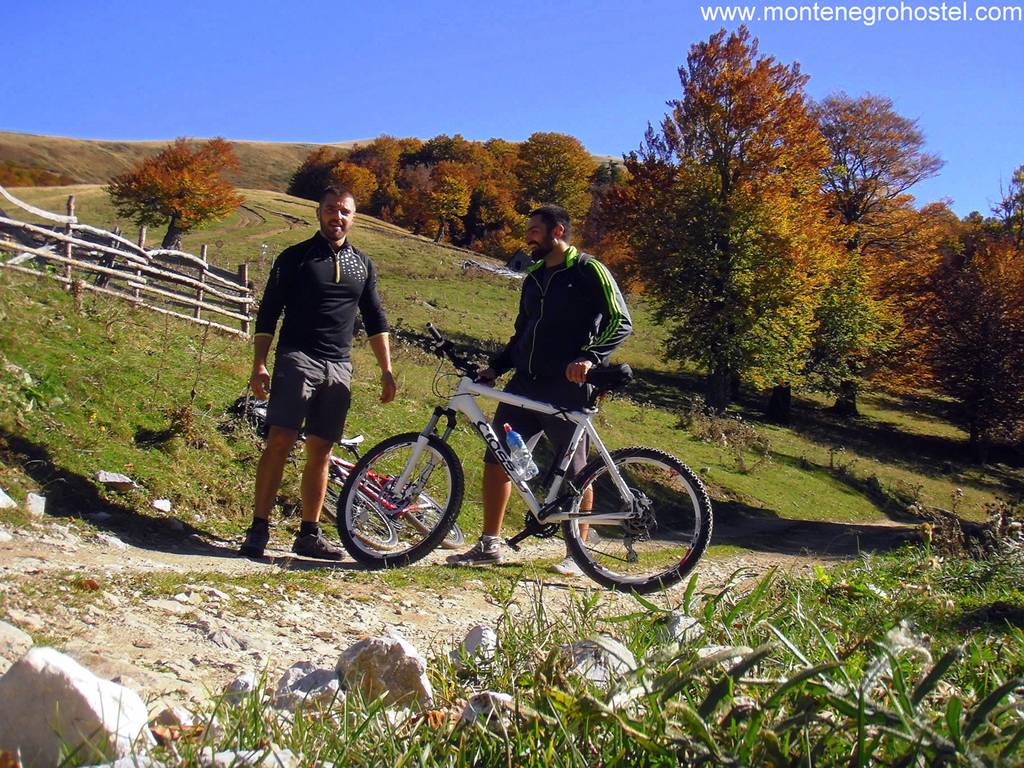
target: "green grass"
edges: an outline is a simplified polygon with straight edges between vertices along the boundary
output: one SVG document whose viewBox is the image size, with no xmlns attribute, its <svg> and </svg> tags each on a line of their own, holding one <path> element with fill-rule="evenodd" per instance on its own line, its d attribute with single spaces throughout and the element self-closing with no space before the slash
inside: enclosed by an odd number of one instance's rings
<svg viewBox="0 0 1024 768">
<path fill-rule="evenodd" d="M 9 371 L 0 370 L 0 388 L 11 396 L 0 405 L 0 424 L 9 442 L 21 439 L 45 454 L 54 478 L 63 472 L 88 481 L 99 468 L 125 472 L 141 483 L 141 491 L 106 499 L 150 519 L 152 498 L 172 498 L 176 516 L 215 536 L 236 536 L 248 517 L 253 468 L 260 447 L 252 437 L 223 431 L 221 412 L 244 390 L 251 356 L 246 344 L 182 323 L 150 316 L 127 305 L 89 296 L 78 314 L 70 298 L 46 282 L 0 272 L 0 355 L 29 372 L 33 383 L 27 386 Z M 880 520 L 900 511 L 866 488 L 872 474 L 888 495 L 917 494 L 925 503 L 948 508 L 956 488 L 964 489 L 957 512 L 980 519 L 988 502 L 1021 493 L 1021 468 L 969 466 L 963 435 L 921 403 L 876 393 L 863 397 L 865 416 L 851 424 L 830 418 L 820 397 L 798 397 L 794 428 L 758 425 L 772 445 L 772 462 L 752 473 L 738 471 L 726 451 L 695 439 L 678 426 L 682 400 L 695 394 L 693 372 L 676 373 L 660 356 L 664 331 L 653 325 L 643 301 L 631 299 L 637 329 L 620 354 L 640 372 L 643 382 L 629 398 L 608 400 L 598 426 L 610 447 L 649 444 L 676 454 L 705 476 L 718 500 L 733 503 L 746 512 L 804 521 L 863 523 Z M 427 321 L 469 343 L 492 349 L 508 338 L 517 304 L 518 282 L 461 270 L 466 254 L 365 217 L 353 232 L 353 242 L 371 254 L 378 266 L 385 305 L 394 324 L 419 333 Z M 260 287 L 274 254 L 312 232 L 312 226 L 293 229 L 275 210 L 314 221 L 312 204 L 274 192 L 245 190 L 246 204 L 266 218 L 262 222 L 241 211 L 186 238 L 187 249 L 209 242 L 211 261 L 229 268 L 248 260 L 253 278 Z M 437 399 L 430 393 L 437 361 L 414 348 L 398 345 L 394 353 L 400 396 L 387 408 L 377 404 L 375 365 L 366 344 L 356 344 L 355 403 L 347 431 L 365 433 L 371 444 L 393 433 L 421 429 Z M 112 227 L 117 219 L 100 186 L 15 189 L 24 200 L 57 211 L 68 191 L 75 193 L 82 221 Z M 464 426 L 452 438 L 467 471 L 467 499 L 461 520 L 470 536 L 479 526 L 480 444 Z M 8 450 L 0 471 L 0 483 L 17 495 L 46 485 L 46 472 L 25 473 L 23 450 Z M 295 498 L 295 471 L 289 473 L 284 495 Z M 744 416 L 756 417 L 756 404 L 747 400 Z M 260 243 L 267 243 L 267 256 L 261 259 Z M 519 505 L 512 512 L 513 523 L 523 510 Z M 189 404 L 194 384 L 199 396 Z"/>
</svg>

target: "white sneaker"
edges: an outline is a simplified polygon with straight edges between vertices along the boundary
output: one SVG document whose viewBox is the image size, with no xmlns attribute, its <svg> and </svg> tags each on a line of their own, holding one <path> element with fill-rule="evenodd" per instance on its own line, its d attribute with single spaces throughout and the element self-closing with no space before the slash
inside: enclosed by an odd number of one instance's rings
<svg viewBox="0 0 1024 768">
<path fill-rule="evenodd" d="M 567 556 L 559 562 L 549 566 L 548 571 L 566 576 L 582 576 L 583 574 L 576 562 L 572 558 Z"/>
</svg>

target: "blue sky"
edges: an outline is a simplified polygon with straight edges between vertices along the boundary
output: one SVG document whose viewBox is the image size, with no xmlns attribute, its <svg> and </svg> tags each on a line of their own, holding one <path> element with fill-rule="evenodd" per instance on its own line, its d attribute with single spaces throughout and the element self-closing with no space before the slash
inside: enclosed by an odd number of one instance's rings
<svg viewBox="0 0 1024 768">
<path fill-rule="evenodd" d="M 595 154 L 618 155 L 638 146 L 648 121 L 658 121 L 680 89 L 676 72 L 692 43 L 706 38 L 722 24 L 702 21 L 699 0 L 632 2 L 380 2 L 376 3 L 198 2 L 90 2 L 1 0 L 7 73 L 0 87 L 0 129 L 89 138 L 137 139 L 219 135 L 240 139 L 330 142 L 388 134 L 426 138 L 441 133 L 461 133 L 468 138 L 522 140 L 534 131 L 560 131 L 577 136 Z M 815 99 L 837 90 L 890 96 L 900 113 L 918 120 L 931 150 L 947 160 L 941 175 L 914 189 L 920 203 L 950 197 L 957 213 L 989 209 L 1014 167 L 1024 164 L 1024 22 L 854 24 L 754 22 L 750 26 L 765 52 L 784 62 L 798 61 L 811 78 L 807 90 Z"/>
</svg>

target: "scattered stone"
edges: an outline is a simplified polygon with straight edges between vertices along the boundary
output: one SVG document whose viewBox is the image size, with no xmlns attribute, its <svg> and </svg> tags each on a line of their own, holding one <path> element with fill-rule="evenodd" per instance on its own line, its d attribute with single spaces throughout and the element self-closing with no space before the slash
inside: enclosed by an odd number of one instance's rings
<svg viewBox="0 0 1024 768">
<path fill-rule="evenodd" d="M 459 671 L 464 671 L 468 665 L 477 665 L 486 664 L 493 660 L 497 650 L 497 634 L 493 628 L 480 624 L 476 624 L 468 632 L 460 647 L 452 651 L 450 655 L 453 662 Z"/>
<path fill-rule="evenodd" d="M 315 667 L 311 662 L 299 662 L 288 669 L 278 682 L 277 686 L 271 698 L 271 704 L 274 708 L 292 711 L 304 708 L 324 709 L 344 700 L 344 694 L 340 690 L 340 683 L 336 670 Z"/>
<path fill-rule="evenodd" d="M 470 697 L 460 717 L 460 724 L 469 725 L 481 719 L 485 725 L 502 729 L 508 728 L 509 720 L 506 714 L 512 707 L 514 699 L 511 695 L 504 693 L 485 691 Z"/>
<path fill-rule="evenodd" d="M 117 537 L 106 533 L 99 533 L 94 537 L 97 541 L 109 547 L 116 549 L 123 550 L 127 549 L 127 545 Z"/>
<path fill-rule="evenodd" d="M 129 477 L 120 473 L 104 471 L 98 471 L 95 477 L 96 481 L 102 485 L 113 490 L 124 491 L 129 491 L 136 487 L 135 482 Z"/>
<path fill-rule="evenodd" d="M 301 757 L 291 751 L 272 745 L 266 749 L 213 752 L 212 748 L 204 748 L 199 755 L 199 764 L 205 768 L 296 768 L 303 764 Z"/>
<path fill-rule="evenodd" d="M 182 707 L 177 705 L 168 705 L 157 714 L 151 721 L 155 725 L 172 726 L 180 728 L 187 728 L 195 725 L 195 718 L 189 711 Z"/>
<path fill-rule="evenodd" d="M 40 517 L 45 514 L 46 502 L 46 497 L 34 493 L 30 493 L 26 495 L 25 508 L 30 515 Z"/>
<path fill-rule="evenodd" d="M 7 543 L 13 540 L 13 536 L 8 532 L 0 527 L 0 543 Z"/>
<path fill-rule="evenodd" d="M 0 679 L 0 750 L 21 751 L 24 768 L 58 765 L 64 748 L 75 750 L 78 760 L 103 761 L 131 755 L 137 742 L 152 743 L 147 729 L 148 713 L 142 699 L 132 690 L 99 678 L 67 656 L 51 648 L 33 648 Z"/>
<path fill-rule="evenodd" d="M 621 676 L 637 670 L 637 662 L 631 651 L 615 639 L 605 635 L 599 635 L 590 639 L 574 643 L 570 646 L 563 646 L 571 655 L 572 662 L 569 671 L 598 684 L 606 685 Z"/>
<path fill-rule="evenodd" d="M 751 648 L 743 646 L 736 646 L 712 645 L 696 649 L 698 658 L 703 659 L 720 654 L 725 651 L 735 651 L 734 655 L 726 655 L 721 658 L 718 663 L 724 667 L 730 667 L 742 660 L 744 654 L 752 652 Z"/>
<path fill-rule="evenodd" d="M 152 608 L 158 609 L 176 615 L 180 616 L 188 614 L 192 612 L 193 608 L 172 600 L 161 599 L 146 600 L 144 604 Z"/>
<path fill-rule="evenodd" d="M 11 509 L 17 507 L 17 503 L 2 489 L 0 489 L 0 509 Z"/>
<path fill-rule="evenodd" d="M 679 611 L 671 611 L 656 622 L 660 633 L 665 640 L 682 644 L 691 644 L 700 640 L 705 634 L 705 630 L 700 621 Z"/>
<path fill-rule="evenodd" d="M 152 502 L 152 507 L 157 510 L 166 513 L 172 512 L 172 502 L 168 499 L 157 499 Z"/>
<path fill-rule="evenodd" d="M 40 632 L 45 628 L 45 624 L 41 617 L 12 608 L 8 608 L 6 612 L 9 619 L 20 627 L 30 632 Z"/>
<path fill-rule="evenodd" d="M 0 669 L 6 671 L 7 667 L 25 654 L 33 645 L 32 637 L 13 625 L 0 621 Z"/>
<path fill-rule="evenodd" d="M 256 679 L 255 674 L 251 672 L 247 672 L 236 678 L 227 684 L 224 689 L 223 695 L 224 701 L 230 705 L 235 706 L 239 704 L 250 694 L 256 689 Z"/>
<path fill-rule="evenodd" d="M 338 673 L 346 688 L 357 689 L 368 702 L 384 695 L 387 705 L 414 701 L 423 707 L 430 707 L 433 696 L 432 687 L 426 675 L 426 662 L 416 649 L 402 637 L 370 637 L 357 642 L 342 653 L 336 666 Z"/>
</svg>

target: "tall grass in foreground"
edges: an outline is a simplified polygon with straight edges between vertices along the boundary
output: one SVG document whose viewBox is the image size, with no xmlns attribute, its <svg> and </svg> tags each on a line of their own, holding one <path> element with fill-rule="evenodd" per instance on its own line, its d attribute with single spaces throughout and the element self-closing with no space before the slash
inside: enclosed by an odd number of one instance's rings
<svg viewBox="0 0 1024 768">
<path fill-rule="evenodd" d="M 201 749 L 267 749 L 272 744 L 302 754 L 303 764 L 378 766 L 549 766 L 804 765 L 971 766 L 1020 765 L 1024 730 L 1024 657 L 1022 560 L 1019 554 L 983 561 L 942 559 L 925 552 L 907 550 L 799 579 L 771 573 L 752 585 L 741 571 L 723 588 L 697 593 L 694 582 L 674 596 L 676 616 L 683 611 L 700 623 L 683 643 L 670 639 L 669 609 L 639 598 L 634 612 L 610 614 L 602 592 L 576 593 L 566 610 L 548 612 L 542 587 L 524 601 L 500 584 L 493 596 L 503 608 L 496 659 L 459 672 L 439 647 L 430 662 L 437 709 L 427 713 L 397 713 L 351 697 L 332 712 L 283 714 L 271 710 L 261 690 L 233 709 L 222 702 L 211 710 L 221 726 L 200 740 L 181 740 L 156 754 L 174 764 L 197 762 Z M 561 645 L 600 634 L 615 636 L 636 655 L 640 668 L 599 687 L 572 673 Z M 505 717 L 466 726 L 456 725 L 463 699 L 483 689 L 512 693 L 516 701 Z"/>
</svg>

